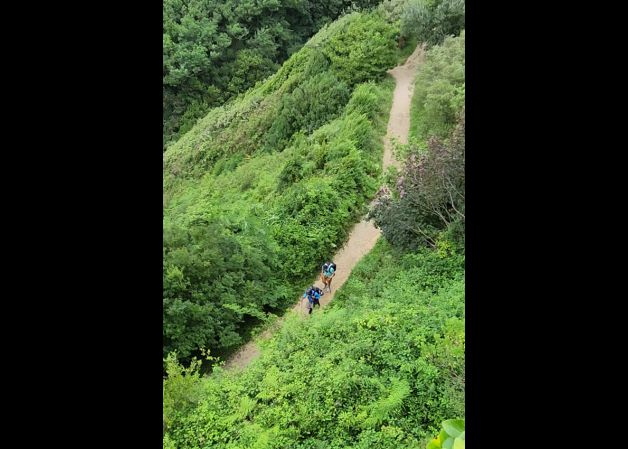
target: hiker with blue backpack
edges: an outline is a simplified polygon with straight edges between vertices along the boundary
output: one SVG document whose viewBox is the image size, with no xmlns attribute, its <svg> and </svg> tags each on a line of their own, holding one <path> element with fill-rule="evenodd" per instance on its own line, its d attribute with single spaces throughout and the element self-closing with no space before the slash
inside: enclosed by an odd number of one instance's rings
<svg viewBox="0 0 628 449">
<path fill-rule="evenodd" d="M 303 298 L 307 298 L 306 307 L 308 310 L 308 314 L 311 314 L 313 309 L 314 305 L 318 305 L 320 309 L 320 297 L 324 295 L 324 292 L 318 287 L 313 285 L 305 291 L 304 295 L 303 293 Z"/>
<path fill-rule="evenodd" d="M 331 293 L 331 281 L 335 275 L 336 269 L 336 264 L 333 262 L 327 262 L 322 266 L 320 278 L 324 285 L 323 289 L 324 291 L 326 287 Z"/>
</svg>

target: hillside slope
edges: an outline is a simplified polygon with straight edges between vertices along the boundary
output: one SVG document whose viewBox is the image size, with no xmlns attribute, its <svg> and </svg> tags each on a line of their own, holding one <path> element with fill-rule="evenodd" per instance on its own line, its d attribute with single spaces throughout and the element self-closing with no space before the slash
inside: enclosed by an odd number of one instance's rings
<svg viewBox="0 0 628 449">
<path fill-rule="evenodd" d="M 407 143 L 410 124 L 410 106 L 413 88 L 413 82 L 416 71 L 424 58 L 424 47 L 417 47 L 404 63 L 389 71 L 396 82 L 386 135 L 384 139 L 383 171 L 392 165 L 399 167 L 400 163 L 394 156 L 392 149 L 393 140 L 402 144 Z M 380 236 L 382 232 L 373 225 L 372 221 L 364 219 L 352 227 L 346 244 L 331 259 L 340 267 L 332 283 L 333 291 L 323 296 L 320 301 L 322 308 L 332 300 L 336 291 L 345 283 L 353 269 L 360 259 L 372 249 Z M 228 369 L 240 369 L 244 367 L 260 354 L 258 344 L 254 341 L 250 341 L 234 354 L 224 366 Z M 259 339 L 266 340 L 281 323 L 275 323 L 273 328 L 261 334 Z M 293 308 L 293 312 L 304 313 L 304 300 L 300 300 Z M 323 289 L 323 283 L 318 279 L 313 283 Z"/>
</svg>

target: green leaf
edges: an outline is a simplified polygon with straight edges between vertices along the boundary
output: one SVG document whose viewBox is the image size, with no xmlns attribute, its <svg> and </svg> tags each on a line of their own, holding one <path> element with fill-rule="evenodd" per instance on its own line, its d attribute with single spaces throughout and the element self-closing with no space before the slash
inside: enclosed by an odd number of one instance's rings
<svg viewBox="0 0 628 449">
<path fill-rule="evenodd" d="M 465 428 L 465 424 L 464 420 L 460 419 L 451 419 L 445 421 L 442 423 L 443 427 L 447 434 L 454 438 L 459 436 L 463 432 Z"/>
<path fill-rule="evenodd" d="M 443 442 L 442 447 L 444 449 L 453 449 L 454 438 L 450 437 Z"/>
<path fill-rule="evenodd" d="M 427 444 L 426 449 L 441 449 L 441 447 L 438 441 L 438 439 L 434 439 Z"/>
<path fill-rule="evenodd" d="M 465 449 L 465 440 L 457 437 L 458 438 L 455 438 L 453 446 L 453 449 Z"/>
<path fill-rule="evenodd" d="M 465 431 L 464 431 L 457 437 L 456 438 L 461 440 L 465 440 Z"/>
</svg>

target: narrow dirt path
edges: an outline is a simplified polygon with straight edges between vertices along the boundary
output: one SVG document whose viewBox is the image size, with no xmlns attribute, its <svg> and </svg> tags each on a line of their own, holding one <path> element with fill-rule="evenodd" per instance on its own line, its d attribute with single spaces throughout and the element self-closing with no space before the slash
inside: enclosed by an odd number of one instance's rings
<svg viewBox="0 0 628 449">
<path fill-rule="evenodd" d="M 383 168 L 384 170 L 391 165 L 401 169 L 401 163 L 394 157 L 392 149 L 394 140 L 404 144 L 407 143 L 410 125 L 410 108 L 414 85 L 414 79 L 418 66 L 423 63 L 425 57 L 424 46 L 418 46 L 415 50 L 408 58 L 404 64 L 388 71 L 396 81 L 396 85 L 394 93 L 384 145 Z"/>
<path fill-rule="evenodd" d="M 394 92 L 387 130 L 384 143 L 383 170 L 392 164 L 400 169 L 401 163 L 392 155 L 393 139 L 401 143 L 407 143 L 410 121 L 410 107 L 413 90 L 413 82 L 417 67 L 424 61 L 424 47 L 418 46 L 403 65 L 398 66 L 388 71 L 396 80 L 396 86 Z M 322 308 L 332 300 L 336 292 L 346 281 L 357 262 L 373 248 L 381 234 L 380 230 L 374 227 L 371 221 L 362 220 L 353 227 L 344 246 L 333 258 L 338 267 L 338 271 L 333 280 L 331 293 L 326 292 L 320 301 Z M 225 369 L 243 368 L 261 353 L 255 341 L 252 340 L 246 344 L 226 362 Z M 275 322 L 273 326 L 262 333 L 256 340 L 265 340 L 271 337 L 275 330 L 279 328 L 283 321 L 283 317 Z M 293 308 L 294 312 L 306 315 L 305 299 L 301 299 Z M 314 284 L 321 288 L 324 286 L 318 278 Z M 313 314 L 319 310 L 315 309 Z"/>
</svg>

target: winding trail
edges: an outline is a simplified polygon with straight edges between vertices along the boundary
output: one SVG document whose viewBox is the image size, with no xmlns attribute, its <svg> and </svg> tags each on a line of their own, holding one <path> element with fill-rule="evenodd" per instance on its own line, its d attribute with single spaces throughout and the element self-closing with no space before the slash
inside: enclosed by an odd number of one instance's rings
<svg viewBox="0 0 628 449">
<path fill-rule="evenodd" d="M 410 107 L 414 84 L 413 83 L 417 68 L 424 60 L 425 55 L 424 47 L 418 46 L 408 58 L 405 63 L 388 71 L 396 82 L 386 135 L 384 142 L 383 166 L 384 172 L 390 164 L 400 169 L 401 164 L 393 155 L 393 140 L 403 143 L 407 143 L 410 124 Z M 359 260 L 373 248 L 381 234 L 380 230 L 374 227 L 371 221 L 362 220 L 353 227 L 345 244 L 333 258 L 338 267 L 338 271 L 332 282 L 332 291 L 321 297 L 321 308 L 332 300 L 336 292 L 348 278 L 352 270 Z M 278 319 L 272 326 L 255 339 L 248 342 L 226 362 L 225 369 L 239 369 L 243 368 L 261 353 L 255 341 L 269 339 L 277 328 L 281 327 L 284 317 Z M 292 310 L 297 313 L 306 314 L 304 299 L 296 304 Z M 323 288 L 322 284 L 319 279 L 313 284 Z M 313 313 L 317 313 L 318 309 L 314 309 Z"/>
</svg>

